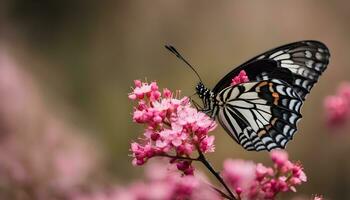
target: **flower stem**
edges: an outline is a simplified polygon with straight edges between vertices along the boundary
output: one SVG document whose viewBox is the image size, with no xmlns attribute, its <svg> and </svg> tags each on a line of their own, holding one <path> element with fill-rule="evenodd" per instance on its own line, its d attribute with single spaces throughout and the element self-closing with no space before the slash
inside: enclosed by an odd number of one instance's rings
<svg viewBox="0 0 350 200">
<path fill-rule="evenodd" d="M 232 198 L 225 193 L 219 189 L 213 186 L 211 186 L 213 190 L 214 190 L 221 194 L 221 196 L 227 199 L 231 199 Z"/>
<path fill-rule="evenodd" d="M 209 162 L 205 157 L 201 151 L 199 149 L 198 151 L 199 155 L 198 160 L 202 162 L 206 167 L 216 178 L 225 188 L 227 192 L 228 192 L 231 200 L 236 200 L 236 199 L 234 195 L 227 185 L 226 184 L 222 178 L 219 174 L 220 173 L 216 172 Z"/>
<path fill-rule="evenodd" d="M 204 155 L 198 148 L 199 157 L 198 155 L 198 158 L 185 157 L 172 155 L 166 154 L 162 154 L 157 156 L 165 157 L 182 160 L 199 161 L 203 163 L 206 167 L 216 178 L 225 188 L 229 195 L 227 195 L 223 192 L 220 190 L 213 187 L 213 188 L 217 191 L 224 197 L 231 200 L 236 200 L 236 198 L 224 181 L 217 171 L 216 172 Z"/>
</svg>

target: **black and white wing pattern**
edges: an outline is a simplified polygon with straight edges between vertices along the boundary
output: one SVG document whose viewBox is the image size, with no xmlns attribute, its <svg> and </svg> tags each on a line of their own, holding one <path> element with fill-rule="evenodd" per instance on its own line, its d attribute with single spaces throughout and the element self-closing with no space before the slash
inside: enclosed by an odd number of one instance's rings
<svg viewBox="0 0 350 200">
<path fill-rule="evenodd" d="M 324 72 L 329 62 L 330 54 L 328 49 L 322 42 L 309 40 L 307 41 L 302 41 L 288 44 L 268 51 L 255 57 L 233 70 L 217 83 L 213 90 L 214 93 L 218 93 L 222 90 L 230 85 L 231 79 L 239 74 L 241 70 L 245 70 L 248 76 L 251 81 L 271 79 L 272 78 L 282 79 L 292 86 L 295 92 L 304 100 L 306 96 L 310 91 L 313 86 L 318 80 L 319 76 Z"/>
<path fill-rule="evenodd" d="M 217 118 L 220 123 L 234 140 L 248 150 L 253 150 L 257 151 L 266 150 L 270 151 L 275 148 L 285 148 L 288 141 L 292 139 L 297 129 L 296 124 L 301 117 L 300 110 L 303 101 L 288 83 L 282 81 L 277 79 L 271 79 L 261 81 L 249 82 L 227 87 L 221 90 L 215 97 Z"/>
</svg>

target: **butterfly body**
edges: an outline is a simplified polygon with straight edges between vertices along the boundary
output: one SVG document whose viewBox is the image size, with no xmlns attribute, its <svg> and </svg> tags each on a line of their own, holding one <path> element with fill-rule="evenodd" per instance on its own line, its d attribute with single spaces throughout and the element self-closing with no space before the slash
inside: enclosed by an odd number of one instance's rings
<svg viewBox="0 0 350 200">
<path fill-rule="evenodd" d="M 300 109 L 305 98 L 326 68 L 329 61 L 330 54 L 328 49 L 323 43 L 316 41 L 302 41 L 289 44 L 276 48 L 257 56 L 231 71 L 225 77 L 220 80 L 212 90 L 208 89 L 200 82 L 196 87 L 196 92 L 202 100 L 204 106 L 201 110 L 213 118 L 216 118 L 226 131 L 235 141 L 246 149 L 258 151 L 265 150 L 269 151 L 275 148 L 285 148 L 287 143 L 293 138 L 294 134 L 297 130 L 297 122 L 301 119 Z M 231 84 L 232 78 L 238 75 L 243 69 L 246 73 L 250 82 L 241 83 L 236 85 Z"/>
</svg>

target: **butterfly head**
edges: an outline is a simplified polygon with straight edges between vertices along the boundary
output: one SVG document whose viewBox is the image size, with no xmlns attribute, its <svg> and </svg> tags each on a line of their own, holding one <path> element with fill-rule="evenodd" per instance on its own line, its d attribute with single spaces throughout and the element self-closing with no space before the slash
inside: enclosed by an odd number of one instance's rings
<svg viewBox="0 0 350 200">
<path fill-rule="evenodd" d="M 205 85 L 201 82 L 199 82 L 196 87 L 196 92 L 200 98 L 204 98 L 208 96 L 210 96 L 210 90 L 204 86 Z"/>
</svg>

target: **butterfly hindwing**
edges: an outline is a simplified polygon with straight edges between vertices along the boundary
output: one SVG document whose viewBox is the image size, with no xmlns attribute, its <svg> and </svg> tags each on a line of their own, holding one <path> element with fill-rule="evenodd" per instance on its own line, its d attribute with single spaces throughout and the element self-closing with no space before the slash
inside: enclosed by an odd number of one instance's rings
<svg viewBox="0 0 350 200">
<path fill-rule="evenodd" d="M 217 94 L 216 99 L 219 107 L 217 116 L 220 123 L 233 139 L 246 149 L 259 151 L 262 150 L 270 150 L 276 148 L 284 148 L 289 140 L 291 140 L 297 128 L 296 124 L 301 117 L 300 108 L 303 103 L 299 96 L 288 83 L 277 79 L 266 80 L 244 83 L 234 86 L 227 87 Z"/>
<path fill-rule="evenodd" d="M 317 41 L 313 41 L 302 41 L 289 44 L 273 49 L 255 57 L 233 70 L 220 80 L 213 90 L 214 93 L 217 93 L 230 85 L 231 79 L 239 74 L 241 70 L 245 70 L 250 80 L 253 81 L 264 79 L 278 78 L 282 76 L 291 78 L 285 79 L 279 78 L 289 83 L 299 96 L 304 100 L 306 96 L 326 68 L 329 61 L 330 54 L 328 48 L 322 43 Z"/>
</svg>

